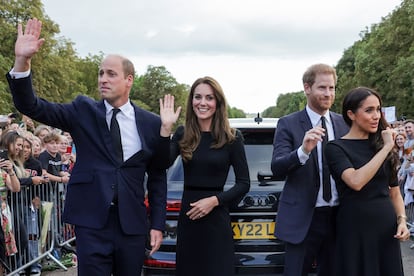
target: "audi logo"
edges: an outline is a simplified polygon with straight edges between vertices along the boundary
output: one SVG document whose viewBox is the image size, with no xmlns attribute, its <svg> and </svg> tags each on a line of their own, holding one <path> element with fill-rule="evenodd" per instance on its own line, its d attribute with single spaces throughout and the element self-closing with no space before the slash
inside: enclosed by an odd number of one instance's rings
<svg viewBox="0 0 414 276">
<path fill-rule="evenodd" d="M 250 207 L 253 206 L 272 206 L 277 202 L 277 198 L 276 196 L 272 194 L 267 194 L 269 195 L 249 195 L 244 198 L 243 201 L 244 206 Z"/>
</svg>

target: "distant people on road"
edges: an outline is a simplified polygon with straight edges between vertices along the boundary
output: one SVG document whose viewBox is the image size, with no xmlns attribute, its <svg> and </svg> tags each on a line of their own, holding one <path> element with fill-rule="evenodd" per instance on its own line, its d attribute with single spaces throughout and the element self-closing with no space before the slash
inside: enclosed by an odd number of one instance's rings
<svg viewBox="0 0 414 276">
<path fill-rule="evenodd" d="M 338 210 L 336 227 L 337 231 L 336 268 L 332 275 L 341 276 L 358 276 L 403 275 L 400 242 L 408 239 L 410 234 L 407 228 L 405 210 L 397 178 L 398 154 L 394 151 L 396 131 L 390 128 L 381 112 L 382 102 L 378 93 L 370 88 L 359 87 L 351 90 L 345 97 L 342 106 L 342 113 L 345 121 L 350 128 L 347 134 L 328 143 L 325 152 L 331 173 L 335 180 L 337 186 L 340 203 Z"/>
<path fill-rule="evenodd" d="M 329 175 L 326 162 L 323 156 L 323 139 L 331 140 L 342 136 L 347 132 L 348 128 L 340 115 L 329 110 L 334 102 L 337 77 L 335 69 L 329 65 L 321 64 L 316 64 L 309 67 L 303 75 L 303 85 L 307 103 L 305 109 L 280 118 L 275 132 L 273 156 L 271 166 L 273 174 L 286 179 L 284 187 L 279 203 L 275 235 L 286 243 L 286 249 L 284 275 L 289 276 L 308 275 L 316 259 L 318 276 L 334 276 L 335 247 L 335 230 L 336 208 L 339 203 L 334 181 Z M 323 128 L 323 120 L 327 130 Z"/>
<path fill-rule="evenodd" d="M 210 77 L 204 77 L 196 80 L 191 87 L 187 102 L 185 121 L 185 126 L 178 127 L 171 141 L 171 165 L 179 154 L 182 159 L 185 179 L 177 230 L 176 268 L 176 276 L 229 276 L 234 274 L 234 245 L 229 210 L 229 205 L 240 200 L 250 189 L 250 180 L 242 134 L 230 127 L 226 109 L 227 105 L 222 88 L 216 80 Z M 173 97 L 167 95 L 160 104 L 161 116 L 164 121 L 176 122 L 180 108 L 175 112 L 169 107 L 174 106 Z M 223 190 L 230 167 L 234 168 L 235 178 L 235 185 L 227 190 Z"/>
</svg>

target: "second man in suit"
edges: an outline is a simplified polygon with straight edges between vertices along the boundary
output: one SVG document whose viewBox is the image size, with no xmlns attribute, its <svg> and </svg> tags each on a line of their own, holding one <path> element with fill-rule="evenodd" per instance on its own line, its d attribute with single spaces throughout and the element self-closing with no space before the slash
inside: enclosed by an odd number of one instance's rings
<svg viewBox="0 0 414 276">
<path fill-rule="evenodd" d="M 305 109 L 285 116 L 279 119 L 274 139 L 274 148 L 271 166 L 273 174 L 279 177 L 286 178 L 284 189 L 280 198 L 275 235 L 286 243 L 286 250 L 284 275 L 289 276 L 307 275 L 316 261 L 319 276 L 333 276 L 335 233 L 335 208 L 338 204 L 338 199 L 335 184 L 323 162 L 323 139 L 330 140 L 341 137 L 347 132 L 348 128 L 340 115 L 329 110 L 334 102 L 337 77 L 335 69 L 329 65 L 321 64 L 316 64 L 309 67 L 303 75 L 303 85 L 307 103 Z"/>
</svg>

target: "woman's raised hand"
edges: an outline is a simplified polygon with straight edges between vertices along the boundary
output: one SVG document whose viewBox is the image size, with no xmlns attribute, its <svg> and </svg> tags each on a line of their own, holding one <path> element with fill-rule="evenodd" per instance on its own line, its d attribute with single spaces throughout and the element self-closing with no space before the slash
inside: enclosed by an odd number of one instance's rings
<svg viewBox="0 0 414 276">
<path fill-rule="evenodd" d="M 174 111 L 174 96 L 169 94 L 168 94 L 164 96 L 164 99 L 160 99 L 160 115 L 162 124 L 160 133 L 162 137 L 166 137 L 170 135 L 173 126 L 176 122 L 178 119 L 179 115 L 181 111 L 181 106 L 177 107 L 176 111 L 175 109 Z"/>
</svg>

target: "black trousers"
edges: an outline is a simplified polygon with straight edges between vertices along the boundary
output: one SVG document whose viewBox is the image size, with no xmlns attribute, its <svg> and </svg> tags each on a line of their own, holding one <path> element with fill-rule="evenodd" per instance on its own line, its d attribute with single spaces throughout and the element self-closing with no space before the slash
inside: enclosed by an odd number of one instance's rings
<svg viewBox="0 0 414 276">
<path fill-rule="evenodd" d="M 335 244 L 336 230 L 335 230 L 337 207 L 319 207 L 315 209 L 311 224 L 308 233 L 303 242 L 298 244 L 286 243 L 285 267 L 284 272 L 284 276 L 295 276 L 306 275 L 316 267 L 318 276 L 330 276 L 334 275 L 334 264 Z"/>
<path fill-rule="evenodd" d="M 78 276 L 110 276 L 111 274 L 115 276 L 135 276 L 141 274 L 142 267 L 145 254 L 145 249 L 146 235 L 127 235 L 123 232 L 119 221 L 118 210 L 117 206 L 111 206 L 108 221 L 103 229 L 93 229 L 79 226 L 75 226 L 77 254 L 78 262 Z"/>
</svg>

